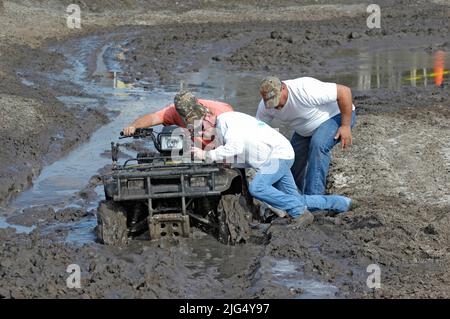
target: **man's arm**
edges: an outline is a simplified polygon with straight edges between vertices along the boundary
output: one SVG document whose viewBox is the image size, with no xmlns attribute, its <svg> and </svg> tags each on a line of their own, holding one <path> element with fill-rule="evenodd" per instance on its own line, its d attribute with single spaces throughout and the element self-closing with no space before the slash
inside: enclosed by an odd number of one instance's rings
<svg viewBox="0 0 450 319">
<path fill-rule="evenodd" d="M 153 126 L 158 125 L 163 123 L 163 121 L 160 117 L 160 116 L 155 113 L 151 113 L 142 116 L 137 119 L 127 127 L 123 129 L 124 135 L 128 136 L 134 134 L 135 130 L 138 128 L 144 128 Z"/>
<path fill-rule="evenodd" d="M 163 124 L 163 120 L 160 116 L 155 113 L 151 113 L 140 117 L 134 121 L 131 125 L 137 128 L 142 128 L 154 126 L 158 125 Z"/>
<path fill-rule="evenodd" d="M 241 135 L 242 133 L 239 128 L 233 127 L 227 127 L 224 133 L 220 127 L 216 127 L 216 134 L 221 135 L 214 138 L 220 140 L 224 144 L 212 150 L 203 150 L 198 148 L 194 148 L 194 153 L 195 157 L 201 159 L 205 159 L 209 161 L 222 161 L 228 158 L 231 158 L 237 155 L 244 153 L 245 145 Z M 239 125 L 236 123 L 227 123 L 231 126 Z"/>
<path fill-rule="evenodd" d="M 338 130 L 336 134 L 335 139 L 341 139 L 341 148 L 343 149 L 352 144 L 351 124 L 352 112 L 353 105 L 352 104 L 352 96 L 351 89 L 348 87 L 343 85 L 337 84 L 337 101 L 341 114 L 341 126 Z"/>
<path fill-rule="evenodd" d="M 135 130 L 138 128 L 143 128 L 150 127 L 162 124 L 164 124 L 164 115 L 166 111 L 170 108 L 168 107 L 165 108 L 157 112 L 147 114 L 142 116 L 138 118 L 127 127 L 122 131 L 124 131 L 124 135 L 128 136 L 134 134 Z"/>
<path fill-rule="evenodd" d="M 218 147 L 216 149 L 208 151 L 205 152 L 205 158 L 212 161 L 222 161 L 228 158 L 232 158 L 233 156 L 242 154 L 244 151 L 244 144 L 243 142 L 236 139 L 229 142 L 226 142 L 226 144 Z"/>
<path fill-rule="evenodd" d="M 212 162 L 218 161 L 220 162 L 228 158 L 232 158 L 236 155 L 241 155 L 244 151 L 244 144 L 236 141 L 234 142 L 230 142 L 224 145 L 222 145 L 212 150 L 204 150 L 200 148 L 193 147 L 194 157 L 198 159 L 205 160 L 205 159 Z"/>
</svg>

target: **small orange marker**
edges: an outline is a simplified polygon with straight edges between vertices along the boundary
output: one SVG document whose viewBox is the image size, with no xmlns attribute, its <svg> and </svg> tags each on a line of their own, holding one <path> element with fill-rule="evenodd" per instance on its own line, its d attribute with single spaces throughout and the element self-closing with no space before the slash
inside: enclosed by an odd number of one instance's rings
<svg viewBox="0 0 450 319">
<path fill-rule="evenodd" d="M 443 85 L 444 69 L 444 65 L 445 55 L 444 51 L 439 50 L 435 53 L 434 58 L 434 66 L 435 82 L 436 86 L 440 87 Z"/>
</svg>

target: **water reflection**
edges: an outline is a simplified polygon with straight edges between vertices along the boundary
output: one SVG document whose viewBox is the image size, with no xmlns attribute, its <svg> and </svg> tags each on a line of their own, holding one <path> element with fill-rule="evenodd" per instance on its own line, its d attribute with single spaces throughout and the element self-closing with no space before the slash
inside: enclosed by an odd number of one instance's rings
<svg viewBox="0 0 450 319">
<path fill-rule="evenodd" d="M 434 85 L 442 87 L 449 77 L 449 71 L 445 69 L 445 60 L 447 57 L 445 51 L 438 51 L 432 54 L 422 51 L 400 50 L 376 51 L 372 52 L 364 51 L 344 50 L 339 53 L 336 62 L 346 66 L 344 69 L 325 79 L 331 81 L 348 85 L 355 89 L 362 91 L 381 88 L 395 89 L 399 89 L 405 86 L 410 86 L 415 87 L 422 86 L 424 87 Z M 354 61 L 349 65 L 348 61 L 349 58 Z"/>
</svg>

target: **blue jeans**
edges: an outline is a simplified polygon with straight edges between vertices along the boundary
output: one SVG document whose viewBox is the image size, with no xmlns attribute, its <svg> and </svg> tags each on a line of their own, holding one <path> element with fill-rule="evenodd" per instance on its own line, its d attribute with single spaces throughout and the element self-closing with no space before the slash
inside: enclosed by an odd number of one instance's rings
<svg viewBox="0 0 450 319">
<path fill-rule="evenodd" d="M 271 159 L 260 167 L 252 182 L 249 184 L 249 190 L 252 196 L 274 207 L 286 211 L 291 217 L 297 217 L 303 213 L 307 207 L 310 211 L 323 210 L 329 210 L 337 212 L 344 212 L 348 210 L 351 202 L 349 198 L 343 196 L 333 195 L 302 195 L 298 192 L 291 170 L 294 160 L 276 159 Z"/>
<path fill-rule="evenodd" d="M 295 152 L 295 160 L 292 171 L 297 187 L 301 193 L 311 195 L 321 195 L 325 193 L 326 187 L 326 180 L 331 160 L 331 149 L 341 141 L 334 138 L 341 124 L 341 114 L 338 114 L 321 124 L 314 132 L 312 136 L 308 137 L 303 137 L 296 133 L 293 134 L 291 142 Z M 356 119 L 355 111 L 352 111 L 351 127 L 354 126 Z"/>
</svg>

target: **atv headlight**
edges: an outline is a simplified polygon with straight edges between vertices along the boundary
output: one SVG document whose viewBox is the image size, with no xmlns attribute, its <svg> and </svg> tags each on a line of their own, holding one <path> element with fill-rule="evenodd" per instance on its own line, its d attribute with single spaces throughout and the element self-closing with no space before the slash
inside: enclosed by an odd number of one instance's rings
<svg viewBox="0 0 450 319">
<path fill-rule="evenodd" d="M 127 187 L 130 189 L 144 189 L 144 180 L 142 179 L 132 179 L 127 181 Z"/>
<path fill-rule="evenodd" d="M 203 187 L 207 186 L 207 178 L 203 176 L 195 176 L 190 178 L 190 186 L 193 187 Z"/>
<path fill-rule="evenodd" d="M 163 135 L 161 135 L 160 146 L 161 144 L 161 150 L 163 151 L 182 150 L 183 148 L 183 136 Z"/>
</svg>

